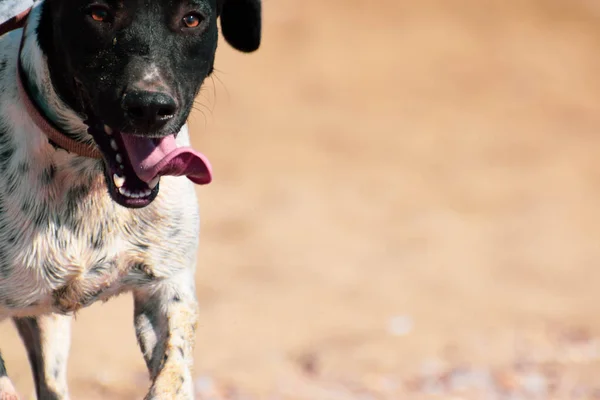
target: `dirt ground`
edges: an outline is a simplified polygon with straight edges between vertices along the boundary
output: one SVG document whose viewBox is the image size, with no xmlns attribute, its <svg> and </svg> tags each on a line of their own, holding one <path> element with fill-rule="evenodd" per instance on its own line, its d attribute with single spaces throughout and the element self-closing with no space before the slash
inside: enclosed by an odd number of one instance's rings
<svg viewBox="0 0 600 400">
<path fill-rule="evenodd" d="M 600 158 L 600 6 L 593 0 L 330 0 L 265 0 L 262 50 L 252 55 L 237 53 L 221 42 L 216 65 L 218 72 L 198 98 L 198 111 L 191 118 L 196 144 L 214 164 L 215 182 L 198 190 L 203 216 L 197 280 L 201 314 L 195 357 L 197 399 L 341 400 L 447 398 L 492 399 L 600 399 Z M 131 297 L 124 296 L 82 311 L 75 322 L 69 375 L 73 399 L 140 399 L 149 385 L 133 331 Z M 26 355 L 10 323 L 0 325 L 1 346 L 11 375 L 25 398 L 34 398 Z"/>
</svg>

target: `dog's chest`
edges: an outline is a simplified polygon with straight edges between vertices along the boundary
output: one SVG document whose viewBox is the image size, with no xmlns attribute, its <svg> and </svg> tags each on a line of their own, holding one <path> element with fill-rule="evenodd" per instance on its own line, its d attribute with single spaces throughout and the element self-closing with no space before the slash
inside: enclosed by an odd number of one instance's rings
<svg viewBox="0 0 600 400">
<path fill-rule="evenodd" d="M 197 238 L 197 210 L 188 198 L 194 198 L 193 188 L 181 179 L 162 179 L 160 197 L 149 207 L 139 210 L 129 210 L 116 205 L 109 199 L 97 161 L 78 158 L 64 154 L 59 157 L 43 160 L 15 159 L 0 165 L 4 178 L 0 180 L 0 314 L 23 315 L 45 311 L 70 312 L 137 286 L 151 283 L 158 279 L 165 278 L 182 268 L 188 268 L 193 263 Z M 169 193 L 173 194 L 179 201 L 169 201 Z"/>
</svg>

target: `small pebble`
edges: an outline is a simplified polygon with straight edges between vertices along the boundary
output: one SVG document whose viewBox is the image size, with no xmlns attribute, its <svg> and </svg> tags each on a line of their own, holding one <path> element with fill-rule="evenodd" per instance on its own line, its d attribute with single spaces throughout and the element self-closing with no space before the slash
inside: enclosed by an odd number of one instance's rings
<svg viewBox="0 0 600 400">
<path fill-rule="evenodd" d="M 388 332 L 395 336 L 404 336 L 410 333 L 413 329 L 413 323 L 412 319 L 408 316 L 396 316 L 389 319 L 388 325 Z"/>
<path fill-rule="evenodd" d="M 216 392 L 216 388 L 213 379 L 207 376 L 201 376 L 197 378 L 194 383 L 196 393 L 204 395 L 212 395 Z"/>
</svg>

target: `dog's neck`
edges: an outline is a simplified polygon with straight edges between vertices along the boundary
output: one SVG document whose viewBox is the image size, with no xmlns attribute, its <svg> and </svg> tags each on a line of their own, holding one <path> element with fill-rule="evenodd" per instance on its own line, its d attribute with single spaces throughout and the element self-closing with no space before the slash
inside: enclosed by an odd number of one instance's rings
<svg viewBox="0 0 600 400">
<path fill-rule="evenodd" d="M 40 47 L 37 36 L 37 31 L 43 6 L 37 4 L 31 11 L 24 29 L 22 48 L 19 56 L 23 74 L 22 75 L 23 84 L 26 88 L 32 100 L 37 106 L 42 114 L 63 133 L 78 142 L 89 144 L 93 144 L 93 139 L 87 131 L 88 127 L 84 122 L 83 117 L 76 112 L 63 101 L 57 93 L 53 84 L 46 56 Z"/>
</svg>

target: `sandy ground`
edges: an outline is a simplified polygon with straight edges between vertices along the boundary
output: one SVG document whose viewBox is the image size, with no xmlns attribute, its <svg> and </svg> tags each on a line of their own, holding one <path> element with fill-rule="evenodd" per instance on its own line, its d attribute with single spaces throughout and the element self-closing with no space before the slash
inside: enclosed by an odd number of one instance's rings
<svg viewBox="0 0 600 400">
<path fill-rule="evenodd" d="M 600 395 L 600 348 L 595 336 L 600 334 L 600 160 L 600 6 L 589 0 L 419 0 L 269 0 L 264 2 L 264 43 L 256 55 L 238 54 L 222 42 L 218 54 L 216 78 L 206 85 L 191 121 L 196 143 L 214 163 L 215 183 L 198 189 L 203 215 L 197 282 L 201 311 L 195 374 L 199 399 L 372 399 L 443 398 L 462 393 L 463 399 L 596 398 Z M 132 328 L 132 305 L 129 295 L 81 311 L 75 324 L 69 374 L 73 399 L 140 399 L 149 384 Z M 12 377 L 23 394 L 33 399 L 30 373 L 23 348 L 9 323 L 0 325 L 1 345 Z"/>
</svg>

